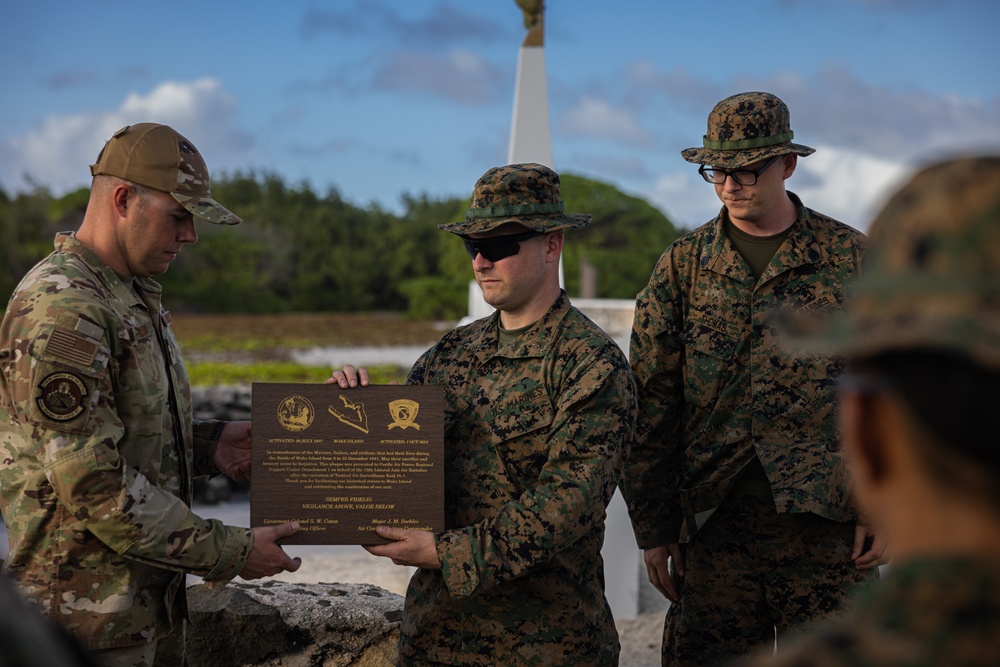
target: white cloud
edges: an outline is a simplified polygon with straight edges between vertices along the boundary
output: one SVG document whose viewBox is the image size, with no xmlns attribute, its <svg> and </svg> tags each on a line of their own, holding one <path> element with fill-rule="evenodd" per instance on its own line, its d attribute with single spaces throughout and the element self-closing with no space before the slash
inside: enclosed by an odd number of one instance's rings
<svg viewBox="0 0 1000 667">
<path fill-rule="evenodd" d="M 863 231 L 867 230 L 872 219 L 887 199 L 913 171 L 913 166 L 902 162 L 873 157 L 854 150 L 827 146 L 818 146 L 815 154 L 799 159 L 797 169 L 786 186 L 800 196 L 806 206 L 837 219 Z"/>
<path fill-rule="evenodd" d="M 659 135 L 657 140 L 632 145 L 654 149 L 693 146 L 704 132 L 706 117 L 717 101 L 740 90 L 765 90 L 775 93 L 789 105 L 795 140 L 811 146 L 822 144 L 874 158 L 911 164 L 933 160 L 947 154 L 997 152 L 1000 148 L 1000 97 L 951 94 L 900 81 L 877 84 L 833 61 L 812 72 L 775 71 L 758 76 L 735 76 L 721 82 L 696 76 L 681 66 L 669 70 L 651 61 L 637 61 L 594 82 L 587 81 L 587 89 L 612 90 L 625 86 L 614 120 L 624 119 L 622 127 L 650 127 Z M 633 142 L 626 129 L 620 136 L 608 131 L 602 136 L 625 143 Z M 591 104 L 598 112 L 602 107 Z"/>
<path fill-rule="evenodd" d="M 89 166 L 95 160 L 105 141 L 116 131 L 126 125 L 141 122 L 157 122 L 170 125 L 192 141 L 206 157 L 211 171 L 216 172 L 223 158 L 244 152 L 252 142 L 248 135 L 234 128 L 238 111 L 236 99 L 223 91 L 216 79 L 202 79 L 191 82 L 163 82 L 147 95 L 131 92 L 117 109 L 61 116 L 55 115 L 44 118 L 29 134 L 13 137 L 0 137 L 0 181 L 6 189 L 24 188 L 24 175 L 44 184 L 57 194 L 90 184 Z"/>
<path fill-rule="evenodd" d="M 443 56 L 409 51 L 396 51 L 381 59 L 373 75 L 372 82 L 373 89 L 394 92 L 416 92 L 443 98 L 451 102 L 463 105 L 476 106 L 491 104 L 507 93 L 509 76 L 495 65 L 473 52 L 455 50 Z"/>
<path fill-rule="evenodd" d="M 607 100 L 588 95 L 584 95 L 575 106 L 562 114 L 557 124 L 557 130 L 563 133 L 581 136 L 611 139 L 638 146 L 642 146 L 652 141 L 652 135 L 637 122 L 634 115 L 622 109 L 613 107 Z"/>
</svg>

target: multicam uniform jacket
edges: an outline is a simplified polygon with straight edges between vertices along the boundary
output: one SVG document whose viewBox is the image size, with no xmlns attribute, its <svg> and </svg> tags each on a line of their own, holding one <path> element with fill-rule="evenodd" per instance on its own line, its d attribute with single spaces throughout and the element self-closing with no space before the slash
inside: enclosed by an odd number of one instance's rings
<svg viewBox="0 0 1000 667">
<path fill-rule="evenodd" d="M 417 570 L 408 589 L 400 640 L 402 664 L 430 660 L 448 664 L 505 665 L 615 665 L 619 650 L 616 628 L 604 594 L 602 550 L 606 506 L 612 498 L 636 418 L 634 383 L 623 353 L 610 337 L 569 304 L 564 292 L 545 316 L 512 342 L 498 351 L 498 314 L 451 332 L 417 361 L 406 382 L 444 386 L 446 398 L 446 531 L 435 536 L 441 571 Z"/>
<path fill-rule="evenodd" d="M 145 643 L 165 634 L 184 617 L 183 573 L 201 574 L 207 581 L 232 579 L 242 567 L 253 544 L 250 531 L 195 516 L 189 509 L 193 475 L 211 472 L 214 421 L 193 424 L 188 379 L 167 313 L 160 305 L 160 286 L 149 278 L 125 282 L 71 235 L 57 235 L 55 252 L 30 271 L 15 291 L 0 329 L 0 504 L 8 530 L 10 552 L 4 568 L 28 595 L 87 648 L 111 648 Z"/>
<path fill-rule="evenodd" d="M 847 614 L 798 642 L 781 649 L 775 658 L 769 655 L 748 663 L 758 667 L 990 667 L 1000 664 L 1000 565 L 995 558 L 947 557 L 925 557 L 893 565 L 877 587 L 871 587 L 861 593 Z"/>
<path fill-rule="evenodd" d="M 835 384 L 842 371 L 842 361 L 808 352 L 795 339 L 844 307 L 846 289 L 858 273 L 867 239 L 860 232 L 803 206 L 794 194 L 788 193 L 798 208 L 798 218 L 758 282 L 723 230 L 725 208 L 716 219 L 677 240 L 663 253 L 646 288 L 639 292 L 629 353 L 639 392 L 637 435 L 624 476 L 623 490 L 639 545 L 644 549 L 689 540 L 733 487 L 740 474 L 756 453 L 764 467 L 778 512 L 811 512 L 836 521 L 855 519 L 835 425 Z"/>
</svg>

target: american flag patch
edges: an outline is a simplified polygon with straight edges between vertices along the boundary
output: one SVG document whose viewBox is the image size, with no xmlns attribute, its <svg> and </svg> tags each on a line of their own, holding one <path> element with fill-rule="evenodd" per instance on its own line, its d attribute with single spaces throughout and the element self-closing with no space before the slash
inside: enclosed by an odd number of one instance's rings
<svg viewBox="0 0 1000 667">
<path fill-rule="evenodd" d="M 60 329 L 53 329 L 46 346 L 46 351 L 70 361 L 87 366 L 93 363 L 99 346 L 80 334 Z"/>
</svg>

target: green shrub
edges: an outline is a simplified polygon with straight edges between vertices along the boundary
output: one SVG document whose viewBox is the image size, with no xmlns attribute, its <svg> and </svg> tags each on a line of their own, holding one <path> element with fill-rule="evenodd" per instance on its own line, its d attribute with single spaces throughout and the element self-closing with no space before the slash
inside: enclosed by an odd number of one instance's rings
<svg viewBox="0 0 1000 667">
<path fill-rule="evenodd" d="M 467 301 L 468 289 L 466 284 L 459 283 L 449 278 L 437 276 L 430 276 L 410 279 L 403 282 L 400 287 L 407 300 L 407 317 L 417 320 L 435 320 L 458 319 L 465 315 L 468 309 Z"/>
<path fill-rule="evenodd" d="M 239 385 L 247 385 L 256 382 L 281 382 L 324 383 L 331 375 L 331 368 L 305 366 L 290 362 L 258 362 L 250 364 L 241 364 L 225 362 L 200 362 L 186 364 L 190 381 L 193 386 Z M 393 381 L 404 382 L 408 370 L 395 365 L 381 365 L 368 368 L 372 384 L 386 384 Z"/>
</svg>

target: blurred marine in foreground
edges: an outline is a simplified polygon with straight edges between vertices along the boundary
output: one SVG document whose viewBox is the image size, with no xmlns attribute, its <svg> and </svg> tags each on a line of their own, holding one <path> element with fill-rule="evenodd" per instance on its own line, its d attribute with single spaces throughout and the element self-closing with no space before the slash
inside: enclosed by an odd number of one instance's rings
<svg viewBox="0 0 1000 667">
<path fill-rule="evenodd" d="M 995 416 L 1000 400 L 1000 157 L 958 159 L 924 169 L 889 201 L 870 229 L 871 246 L 868 263 L 847 317 L 831 338 L 848 360 L 850 373 L 840 387 L 842 439 L 849 459 L 858 501 L 876 525 L 888 535 L 893 561 L 882 583 L 855 602 L 848 617 L 760 664 L 793 666 L 910 667 L 957 665 L 972 667 L 1000 664 L 1000 447 Z"/>
</svg>

